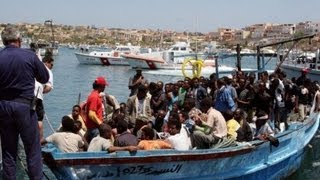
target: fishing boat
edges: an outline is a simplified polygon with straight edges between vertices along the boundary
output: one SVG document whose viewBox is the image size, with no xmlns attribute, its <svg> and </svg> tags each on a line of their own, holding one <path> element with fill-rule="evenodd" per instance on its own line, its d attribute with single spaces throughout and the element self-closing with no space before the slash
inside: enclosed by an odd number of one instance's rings
<svg viewBox="0 0 320 180">
<path fill-rule="evenodd" d="M 171 150 L 154 150 L 150 151 L 142 150 L 132 153 L 125 151 L 121 151 L 112 153 L 102 152 L 90 152 L 64 153 L 60 151 L 52 144 L 48 145 L 42 149 L 43 158 L 45 163 L 51 170 L 58 179 L 256 179 L 281 179 L 290 175 L 299 168 L 303 159 L 304 150 L 315 134 L 318 129 L 320 115 L 313 113 L 303 122 L 296 122 L 290 125 L 288 130 L 275 135 L 279 140 L 279 144 L 276 148 L 268 141 L 262 141 L 258 140 L 232 147 L 211 149 L 198 149 L 185 151 Z"/>
<path fill-rule="evenodd" d="M 38 36 L 36 43 L 38 46 L 40 55 L 43 56 L 45 56 L 47 52 L 49 52 L 53 55 L 55 56 L 58 55 L 59 49 L 58 51 L 59 47 L 58 42 L 55 40 L 53 24 L 53 21 L 51 20 L 46 20 L 44 23 L 44 28 L 43 28 Z M 45 32 L 47 31 L 46 27 L 49 26 L 50 28 L 51 33 L 51 37 L 50 41 L 38 38 L 42 36 L 42 34 L 43 30 Z"/>
<path fill-rule="evenodd" d="M 126 59 L 122 57 L 122 55 L 127 54 L 136 54 L 139 52 L 140 48 L 139 46 L 133 46 L 129 43 L 128 45 L 122 45 L 116 46 L 115 50 L 109 51 L 93 51 L 89 53 L 79 52 L 75 52 L 75 55 L 80 64 L 95 65 L 105 65 L 103 66 L 118 65 L 127 66 L 129 65 Z"/>
</svg>

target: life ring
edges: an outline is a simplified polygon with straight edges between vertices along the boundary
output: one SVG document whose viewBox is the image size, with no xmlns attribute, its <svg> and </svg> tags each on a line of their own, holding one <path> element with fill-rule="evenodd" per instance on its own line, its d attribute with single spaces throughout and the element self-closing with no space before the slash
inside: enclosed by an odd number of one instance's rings
<svg viewBox="0 0 320 180">
<path fill-rule="evenodd" d="M 197 59 L 197 60 L 190 58 L 186 58 L 183 63 L 182 66 L 182 75 L 183 73 L 184 77 L 187 77 L 191 79 L 195 77 L 199 78 L 201 76 L 201 72 L 202 68 L 204 65 L 203 60 L 201 59 Z M 186 67 L 187 65 L 191 65 L 192 67 L 192 74 L 190 77 L 186 72 Z"/>
</svg>

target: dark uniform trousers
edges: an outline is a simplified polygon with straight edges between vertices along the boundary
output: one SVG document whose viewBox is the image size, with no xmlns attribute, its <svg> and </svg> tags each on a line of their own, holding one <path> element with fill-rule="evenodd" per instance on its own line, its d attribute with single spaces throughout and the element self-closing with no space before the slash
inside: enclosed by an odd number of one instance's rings
<svg viewBox="0 0 320 180">
<path fill-rule="evenodd" d="M 3 162 L 4 166 L 3 173 L 3 177 L 6 179 L 16 179 L 16 167 L 17 147 L 19 135 L 24 143 L 25 152 L 26 152 L 28 168 L 28 172 L 30 179 L 42 179 L 42 165 L 43 167 L 41 156 L 38 155 L 41 154 L 41 148 L 40 144 L 38 124 L 37 119 L 36 112 L 30 108 L 30 104 L 23 102 L 16 101 L 0 100 L 0 126 L 1 138 L 3 153 Z"/>
</svg>

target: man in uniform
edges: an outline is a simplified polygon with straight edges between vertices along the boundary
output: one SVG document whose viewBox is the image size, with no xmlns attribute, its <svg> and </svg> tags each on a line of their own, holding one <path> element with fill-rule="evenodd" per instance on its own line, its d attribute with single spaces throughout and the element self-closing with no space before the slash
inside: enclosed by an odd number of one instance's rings
<svg viewBox="0 0 320 180">
<path fill-rule="evenodd" d="M 21 33 L 9 24 L 1 33 L 1 37 L 5 47 L 4 49 L 0 51 L 0 132 L 2 144 L 3 158 L 3 179 L 16 179 L 16 162 L 18 138 L 20 136 L 24 145 L 27 161 L 29 179 L 42 179 L 42 164 L 40 140 L 36 114 L 33 105 L 35 83 L 35 79 L 41 83 L 45 83 L 49 80 L 49 75 L 47 70 L 43 63 L 38 58 L 35 53 L 30 50 L 25 49 L 21 49 Z"/>
</svg>

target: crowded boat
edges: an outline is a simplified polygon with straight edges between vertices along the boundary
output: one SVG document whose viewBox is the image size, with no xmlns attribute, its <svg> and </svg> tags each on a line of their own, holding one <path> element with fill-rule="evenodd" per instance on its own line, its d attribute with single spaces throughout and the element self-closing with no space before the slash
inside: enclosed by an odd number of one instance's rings
<svg viewBox="0 0 320 180">
<path fill-rule="evenodd" d="M 271 74 L 264 72 L 260 73 L 257 79 L 255 73 L 245 74 L 239 70 L 235 75 L 216 79 L 214 75 L 209 78 L 185 78 L 174 83 L 152 82 L 142 78 L 141 70 L 137 70 L 137 74 L 131 80 L 129 87 L 131 91 L 128 101 L 119 103 L 115 97 L 103 91 L 99 92 L 103 109 L 102 114 L 103 122 L 92 123 L 88 110 L 88 104 L 77 105 L 72 108 L 72 115 L 62 117 L 62 127 L 54 134 L 65 133 L 73 133 L 81 136 L 74 135 L 75 140 L 64 144 L 58 139 L 70 137 L 62 134 L 56 141 L 50 136 L 43 140 L 43 142 L 51 142 L 58 146 L 62 152 L 76 152 L 89 150 L 113 152 L 117 148 L 133 151 L 140 150 L 169 149 L 184 150 L 218 148 L 234 146 L 240 143 L 250 142 L 257 139 L 277 143 L 275 134 L 285 131 L 292 124 L 296 122 L 302 122 L 307 119 L 311 111 L 318 112 L 320 104 L 319 99 L 319 83 L 310 81 L 306 76 L 306 71 L 301 71 L 301 77 L 288 79 L 283 71 L 279 70 Z M 88 133 L 86 129 L 93 129 L 97 130 L 95 135 Z M 97 148 L 97 142 L 104 142 Z M 315 105 L 311 107 L 314 99 Z M 71 144 L 75 148 L 70 148 Z M 98 136 L 100 140 L 96 140 Z"/>
</svg>

